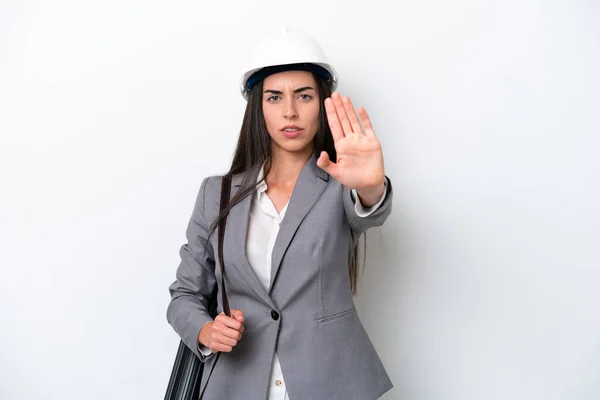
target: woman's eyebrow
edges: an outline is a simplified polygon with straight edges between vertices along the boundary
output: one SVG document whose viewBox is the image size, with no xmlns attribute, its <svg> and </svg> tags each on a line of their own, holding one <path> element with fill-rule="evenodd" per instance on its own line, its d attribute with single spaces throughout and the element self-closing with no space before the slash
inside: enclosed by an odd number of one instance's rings
<svg viewBox="0 0 600 400">
<path fill-rule="evenodd" d="M 314 90 L 314 88 L 310 86 L 306 86 L 294 90 L 294 91 L 292 92 L 297 93 L 307 90 Z M 277 90 L 268 89 L 263 92 L 265 93 L 270 93 L 280 95 L 284 92 Z"/>
<path fill-rule="evenodd" d="M 306 87 L 302 87 L 294 90 L 294 93 L 298 93 L 306 90 L 314 90 L 313 88 L 309 86 L 304 86 Z"/>
</svg>

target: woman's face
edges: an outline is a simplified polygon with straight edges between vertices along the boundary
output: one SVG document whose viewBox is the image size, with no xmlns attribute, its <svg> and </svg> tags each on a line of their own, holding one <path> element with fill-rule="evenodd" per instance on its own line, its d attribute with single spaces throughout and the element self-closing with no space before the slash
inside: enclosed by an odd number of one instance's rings
<svg viewBox="0 0 600 400">
<path fill-rule="evenodd" d="M 287 71 L 271 75 L 265 78 L 263 83 L 262 108 L 267 130 L 271 138 L 273 147 L 288 152 L 312 152 L 313 146 L 313 140 L 318 130 L 319 122 L 320 101 L 316 82 L 311 72 L 301 71 Z"/>
</svg>

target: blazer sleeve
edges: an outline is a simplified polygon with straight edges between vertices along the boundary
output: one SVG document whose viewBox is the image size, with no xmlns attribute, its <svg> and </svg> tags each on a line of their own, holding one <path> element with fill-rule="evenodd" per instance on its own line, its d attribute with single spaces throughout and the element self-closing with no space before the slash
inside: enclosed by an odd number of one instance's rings
<svg viewBox="0 0 600 400">
<path fill-rule="evenodd" d="M 193 212 L 186 231 L 187 243 L 181 246 L 180 253 L 181 260 L 176 272 L 176 279 L 169 287 L 171 299 L 167 309 L 167 320 L 186 345 L 204 362 L 207 357 L 200 352 L 198 346 L 198 336 L 200 331 L 205 324 L 213 320 L 209 312 L 209 302 L 216 292 L 217 284 L 215 274 L 215 267 L 214 250 L 208 240 L 208 223 L 205 216 L 204 204 L 206 186 L 209 178 L 206 178 L 202 183 L 196 200 Z"/>
<path fill-rule="evenodd" d="M 390 214 L 391 214 L 393 193 L 391 180 L 386 175 L 386 191 L 384 200 L 378 208 L 368 216 L 364 217 L 359 216 L 356 212 L 355 205 L 355 200 L 352 195 L 352 191 L 344 186 L 343 193 L 343 204 L 348 222 L 352 230 L 357 236 L 369 229 L 369 228 L 382 225 Z"/>
</svg>

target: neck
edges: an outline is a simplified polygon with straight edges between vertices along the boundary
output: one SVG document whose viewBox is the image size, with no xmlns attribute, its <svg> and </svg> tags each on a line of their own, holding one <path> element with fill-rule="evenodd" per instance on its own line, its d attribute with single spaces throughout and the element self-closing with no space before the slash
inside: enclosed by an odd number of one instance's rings
<svg viewBox="0 0 600 400">
<path fill-rule="evenodd" d="M 297 152 L 289 152 L 275 146 L 273 146 L 270 170 L 266 179 L 268 184 L 274 184 L 280 187 L 290 186 L 294 185 L 300 173 L 312 155 L 313 149 L 311 145 L 301 151 Z"/>
</svg>

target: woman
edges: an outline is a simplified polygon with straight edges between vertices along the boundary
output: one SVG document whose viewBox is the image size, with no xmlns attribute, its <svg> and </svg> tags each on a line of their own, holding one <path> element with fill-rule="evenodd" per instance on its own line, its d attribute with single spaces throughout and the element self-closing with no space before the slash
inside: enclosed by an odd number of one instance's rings
<svg viewBox="0 0 600 400">
<path fill-rule="evenodd" d="M 203 399 L 270 399 L 351 399 L 370 400 L 379 398 L 392 384 L 356 312 L 353 302 L 357 273 L 356 248 L 359 236 L 369 228 L 381 225 L 391 212 L 392 187 L 385 174 L 381 148 L 365 109 L 360 109 L 357 115 L 350 100 L 330 91 L 338 84 L 336 74 L 316 42 L 301 33 L 285 30 L 263 42 L 256 51 L 257 65 L 244 75 L 242 93 L 248 102 L 235 155 L 229 174 L 232 178 L 231 202 L 228 210 L 224 242 L 225 284 L 232 309 L 230 318 L 222 313 L 220 286 L 221 275 L 217 256 L 217 235 L 213 234 L 218 217 L 222 177 L 209 177 L 202 182 L 187 232 L 188 243 L 181 247 L 177 280 L 170 286 L 171 300 L 167 313 L 168 321 L 186 344 L 206 363 L 206 372 L 210 369 L 218 351 L 221 355 Z M 218 313 L 214 319 L 209 312 L 210 302 L 216 300 Z"/>
</svg>

